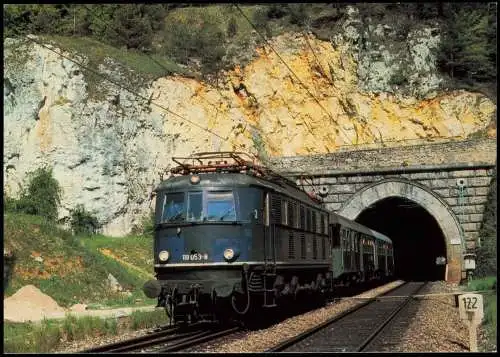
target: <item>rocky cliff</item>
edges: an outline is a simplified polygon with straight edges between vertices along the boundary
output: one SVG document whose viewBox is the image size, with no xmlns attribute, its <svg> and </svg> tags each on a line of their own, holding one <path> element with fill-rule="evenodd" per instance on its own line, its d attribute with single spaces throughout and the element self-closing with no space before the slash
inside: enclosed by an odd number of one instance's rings
<svg viewBox="0 0 500 357">
<path fill-rule="evenodd" d="M 45 164 L 53 167 L 55 177 L 64 189 L 60 218 L 68 216 L 70 209 L 80 203 L 97 215 L 108 235 L 126 234 L 152 206 L 148 195 L 160 179 L 160 173 L 172 166 L 171 157 L 187 155 L 196 151 L 225 150 L 245 150 L 261 156 L 286 156 L 333 152 L 345 145 L 375 143 L 409 139 L 426 140 L 438 137 L 466 137 L 472 133 L 487 128 L 496 112 L 496 105 L 483 94 L 461 90 L 443 90 L 435 62 L 434 52 L 439 42 L 439 33 L 431 28 L 416 28 L 410 32 L 399 48 L 384 48 L 383 39 L 391 29 L 380 25 L 362 28 L 353 15 L 342 24 L 336 37 L 324 42 L 311 35 L 288 34 L 272 39 L 271 46 L 258 47 L 255 59 L 245 66 L 221 73 L 217 85 L 180 76 L 165 77 L 135 88 L 142 98 L 105 80 L 97 81 L 76 64 L 43 47 L 28 41 L 6 39 L 4 62 L 4 180 L 6 193 L 15 197 L 27 173 Z M 109 58 L 98 70 L 122 83 L 131 84 L 138 75 Z M 89 63 L 84 53 L 65 53 L 77 62 Z M 397 80 L 404 70 L 405 81 Z M 63 52 L 56 46 L 50 46 L 56 51 Z M 488 134 L 496 135 L 493 128 Z"/>
</svg>

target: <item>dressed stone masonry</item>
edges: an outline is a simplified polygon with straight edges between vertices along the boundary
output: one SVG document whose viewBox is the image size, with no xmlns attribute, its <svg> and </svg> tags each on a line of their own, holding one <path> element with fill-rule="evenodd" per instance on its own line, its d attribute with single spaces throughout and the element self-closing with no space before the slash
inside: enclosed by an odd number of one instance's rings
<svg viewBox="0 0 500 357">
<path fill-rule="evenodd" d="M 492 139 L 476 139 L 390 148 L 370 149 L 340 152 L 330 154 L 290 157 L 272 159 L 271 164 L 274 169 L 295 180 L 310 192 L 320 189 L 327 189 L 328 193 L 324 198 L 325 207 L 351 219 L 355 219 L 364 209 L 377 202 L 388 197 L 402 197 L 412 200 L 427 210 L 437 221 L 446 240 L 447 256 L 449 267 L 448 281 L 458 281 L 463 275 L 461 228 L 463 228 L 465 249 L 473 249 L 476 244 L 494 168 L 496 164 L 496 141 Z M 310 179 L 300 181 L 300 175 Z"/>
</svg>

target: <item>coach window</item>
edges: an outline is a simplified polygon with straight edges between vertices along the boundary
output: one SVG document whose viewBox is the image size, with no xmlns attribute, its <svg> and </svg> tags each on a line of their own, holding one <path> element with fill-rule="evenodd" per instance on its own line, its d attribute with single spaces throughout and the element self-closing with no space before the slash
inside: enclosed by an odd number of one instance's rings
<svg viewBox="0 0 500 357">
<path fill-rule="evenodd" d="M 316 233 L 317 226 L 316 223 L 317 223 L 316 220 L 316 212 L 314 211 L 312 211 L 312 224 L 311 231 Z"/>
<path fill-rule="evenodd" d="M 202 193 L 201 191 L 199 192 L 188 192 L 188 196 L 187 221 L 194 222 L 203 220 L 202 211 L 203 213 L 202 198 Z"/>
<path fill-rule="evenodd" d="M 166 195 L 163 208 L 162 218 L 162 222 L 179 221 L 185 220 L 184 199 L 184 193 L 171 193 Z"/>
<path fill-rule="evenodd" d="M 221 191 L 217 192 L 207 192 L 207 220 L 212 221 L 236 221 L 236 215 L 234 199 L 233 192 L 229 191 Z"/>
<path fill-rule="evenodd" d="M 332 247 L 339 247 L 340 245 L 340 233 L 339 226 L 337 225 L 332 225 L 331 227 L 330 225 L 331 241 Z"/>
<path fill-rule="evenodd" d="M 307 214 L 306 219 L 307 217 L 306 224 L 306 230 L 311 231 L 311 211 L 308 207 L 307 212 Z"/>
</svg>

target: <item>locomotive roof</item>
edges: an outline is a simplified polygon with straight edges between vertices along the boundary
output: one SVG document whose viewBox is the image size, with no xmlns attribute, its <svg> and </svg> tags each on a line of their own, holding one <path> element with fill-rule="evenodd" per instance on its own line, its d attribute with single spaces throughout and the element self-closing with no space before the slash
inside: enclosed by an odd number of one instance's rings
<svg viewBox="0 0 500 357">
<path fill-rule="evenodd" d="M 357 222 L 351 220 L 335 213 L 330 213 L 330 221 L 334 223 L 338 223 L 342 225 L 353 229 L 357 231 L 374 237 L 385 242 L 392 244 L 392 240 L 388 237 Z"/>
<path fill-rule="evenodd" d="M 177 190 L 182 191 L 193 189 L 197 187 L 207 188 L 214 187 L 245 187 L 254 186 L 265 187 L 285 195 L 290 196 L 311 206 L 315 206 L 319 209 L 324 210 L 321 205 L 309 197 L 306 192 L 302 191 L 299 187 L 289 185 L 285 183 L 275 183 L 271 181 L 251 175 L 243 173 L 206 173 L 199 174 L 200 180 L 198 184 L 191 184 L 190 179 L 191 175 L 173 176 L 161 182 L 154 191 L 162 191 L 164 190 L 173 191 Z"/>
</svg>

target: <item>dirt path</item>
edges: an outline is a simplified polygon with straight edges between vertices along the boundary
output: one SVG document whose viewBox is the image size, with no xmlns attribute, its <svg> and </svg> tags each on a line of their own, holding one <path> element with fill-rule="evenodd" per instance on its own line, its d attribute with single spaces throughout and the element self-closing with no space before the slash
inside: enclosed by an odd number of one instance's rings
<svg viewBox="0 0 500 357">
<path fill-rule="evenodd" d="M 84 305 L 76 305 L 71 309 L 65 309 L 58 305 L 56 301 L 49 296 L 43 293 L 33 285 L 27 285 L 20 289 L 13 295 L 4 299 L 4 320 L 14 322 L 39 322 L 45 319 L 63 319 L 69 314 L 79 317 L 88 316 L 96 316 L 104 318 L 109 317 L 118 317 L 130 315 L 134 311 L 138 310 L 143 311 L 152 311 L 156 308 L 152 305 L 139 307 L 127 307 L 111 309 L 95 310 L 86 310 Z"/>
</svg>

